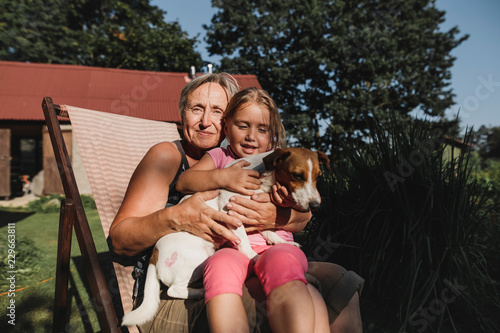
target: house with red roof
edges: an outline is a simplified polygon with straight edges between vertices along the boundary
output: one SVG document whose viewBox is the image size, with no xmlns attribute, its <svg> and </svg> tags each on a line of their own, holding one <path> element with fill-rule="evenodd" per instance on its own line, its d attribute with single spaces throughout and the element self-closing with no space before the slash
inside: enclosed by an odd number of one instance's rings
<svg viewBox="0 0 500 333">
<path fill-rule="evenodd" d="M 68 65 L 28 63 L 0 61 L 0 198 L 6 198 L 22 194 L 22 184 L 25 179 L 33 179 L 45 169 L 57 167 L 45 163 L 53 153 L 45 127 L 45 122 L 41 106 L 43 97 L 51 97 L 55 103 L 154 120 L 179 123 L 180 119 L 178 106 L 181 89 L 193 78 L 187 73 L 152 72 Z M 233 75 L 242 88 L 260 85 L 255 75 Z M 46 181 L 41 194 L 62 193 L 62 188 L 59 179 Z M 72 145 L 71 125 L 68 123 L 64 130 L 65 139 L 69 150 Z"/>
</svg>

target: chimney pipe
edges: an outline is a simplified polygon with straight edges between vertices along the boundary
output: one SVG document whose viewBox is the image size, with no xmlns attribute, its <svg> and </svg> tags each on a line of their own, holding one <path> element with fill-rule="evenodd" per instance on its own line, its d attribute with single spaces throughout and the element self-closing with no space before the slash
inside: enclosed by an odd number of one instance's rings
<svg viewBox="0 0 500 333">
<path fill-rule="evenodd" d="M 189 75 L 190 79 L 194 79 L 196 75 L 196 73 L 195 66 L 191 66 L 190 68 L 190 72 Z"/>
</svg>

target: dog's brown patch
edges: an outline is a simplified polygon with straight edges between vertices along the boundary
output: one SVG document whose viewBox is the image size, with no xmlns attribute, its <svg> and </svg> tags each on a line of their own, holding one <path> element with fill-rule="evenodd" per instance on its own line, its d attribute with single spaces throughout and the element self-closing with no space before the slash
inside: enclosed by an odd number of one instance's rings
<svg viewBox="0 0 500 333">
<path fill-rule="evenodd" d="M 150 264 L 152 264 L 156 266 L 158 259 L 159 252 L 157 248 L 155 247 L 154 246 L 150 260 Z"/>
</svg>

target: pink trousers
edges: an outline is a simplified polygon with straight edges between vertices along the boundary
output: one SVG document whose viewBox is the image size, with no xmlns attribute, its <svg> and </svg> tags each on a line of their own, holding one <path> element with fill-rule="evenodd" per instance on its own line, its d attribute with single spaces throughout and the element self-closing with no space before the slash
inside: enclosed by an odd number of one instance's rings
<svg viewBox="0 0 500 333">
<path fill-rule="evenodd" d="M 300 280 L 307 284 L 305 277 L 308 267 L 308 263 L 304 253 L 295 246 L 286 243 L 270 246 L 257 246 L 253 248 L 260 256 L 255 265 L 251 260 L 234 248 L 223 248 L 217 251 L 208 260 L 205 266 L 204 273 L 205 303 L 214 297 L 221 294 L 232 293 L 242 296 L 242 287 L 246 279 L 254 272 L 262 284 L 266 296 L 277 287 L 294 280 Z"/>
</svg>

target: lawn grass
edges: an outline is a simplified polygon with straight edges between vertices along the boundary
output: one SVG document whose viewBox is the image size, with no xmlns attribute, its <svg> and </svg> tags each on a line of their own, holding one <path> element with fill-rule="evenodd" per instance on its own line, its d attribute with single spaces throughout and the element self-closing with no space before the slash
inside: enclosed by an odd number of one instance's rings
<svg viewBox="0 0 500 333">
<path fill-rule="evenodd" d="M 37 213 L 30 212 L 25 209 L 0 208 L 0 262 L 1 266 L 0 299 L 0 331 L 37 332 L 50 332 L 52 328 L 52 321 L 55 285 L 55 275 L 59 218 L 59 212 Z M 86 276 L 82 276 L 84 270 L 82 266 L 81 255 L 76 238 L 73 234 L 70 269 L 70 285 L 71 311 L 68 332 L 92 332 L 101 331 L 87 286 Z M 15 223 L 16 264 L 15 268 L 16 288 L 15 297 L 11 297 L 5 293 L 9 291 L 7 267 L 8 243 L 8 223 Z M 98 253 L 102 254 L 107 253 L 108 249 L 96 209 L 86 209 L 87 216 L 94 239 Z M 15 299 L 15 327 L 8 323 L 7 308 L 11 299 Z"/>
</svg>

